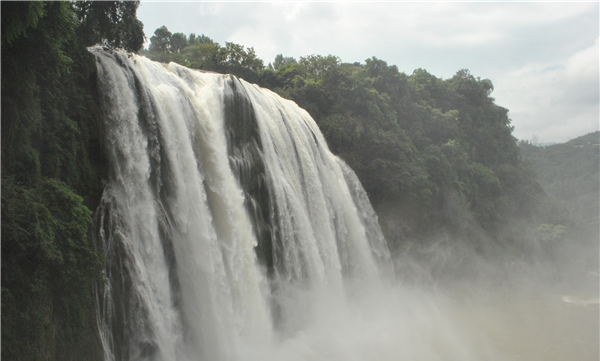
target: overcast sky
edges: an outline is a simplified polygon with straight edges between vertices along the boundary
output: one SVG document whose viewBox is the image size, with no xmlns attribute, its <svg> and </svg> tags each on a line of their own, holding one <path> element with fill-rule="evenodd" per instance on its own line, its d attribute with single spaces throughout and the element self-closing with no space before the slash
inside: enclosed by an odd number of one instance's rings
<svg viewBox="0 0 600 361">
<path fill-rule="evenodd" d="M 312 54 L 337 55 L 345 62 L 362 62 L 374 55 L 410 75 L 414 69 L 423 68 L 434 75 L 445 79 L 453 76 L 461 68 L 469 69 L 474 76 L 491 79 L 495 88 L 493 95 L 497 104 L 509 109 L 515 137 L 528 140 L 536 136 L 540 142 L 563 142 L 599 129 L 599 2 L 561 3 L 471 2 L 418 3 L 400 2 L 163 2 L 142 0 L 138 13 L 147 37 L 151 37 L 155 29 L 164 25 L 172 32 L 204 34 L 222 45 L 227 41 L 254 48 L 258 56 L 267 64 L 279 53 L 297 58 Z"/>
</svg>

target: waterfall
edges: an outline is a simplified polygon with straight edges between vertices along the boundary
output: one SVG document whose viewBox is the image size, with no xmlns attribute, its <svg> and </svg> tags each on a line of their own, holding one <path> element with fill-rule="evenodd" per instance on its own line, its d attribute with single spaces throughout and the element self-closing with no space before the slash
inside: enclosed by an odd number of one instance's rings
<svg viewBox="0 0 600 361">
<path fill-rule="evenodd" d="M 301 331 L 312 304 L 323 295 L 343 304 L 356 284 L 376 285 L 392 272 L 391 257 L 368 199 L 354 172 L 329 150 L 322 134 L 307 112 L 270 91 L 231 76 L 191 70 L 173 63 L 166 65 L 150 61 L 143 57 L 91 48 L 96 58 L 104 121 L 106 151 L 110 160 L 110 174 L 95 220 L 97 244 L 104 250 L 106 283 L 97 288 L 97 317 L 106 360 L 244 360 L 249 349 L 284 342 L 287 336 Z"/>
</svg>

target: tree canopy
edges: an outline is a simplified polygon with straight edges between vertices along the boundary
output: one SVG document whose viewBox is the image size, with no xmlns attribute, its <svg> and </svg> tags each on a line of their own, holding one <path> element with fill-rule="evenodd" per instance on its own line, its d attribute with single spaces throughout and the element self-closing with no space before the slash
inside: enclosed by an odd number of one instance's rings
<svg viewBox="0 0 600 361">
<path fill-rule="evenodd" d="M 139 5 L 139 1 L 96 1 L 88 0 L 86 1 L 77 1 L 73 2 L 73 7 L 80 23 L 78 27 L 81 38 L 86 40 L 86 45 L 88 46 L 100 43 L 115 48 L 122 48 L 128 51 L 136 52 L 140 50 L 143 46 L 145 38 L 143 30 L 143 24 L 136 16 L 137 9 Z"/>
</svg>

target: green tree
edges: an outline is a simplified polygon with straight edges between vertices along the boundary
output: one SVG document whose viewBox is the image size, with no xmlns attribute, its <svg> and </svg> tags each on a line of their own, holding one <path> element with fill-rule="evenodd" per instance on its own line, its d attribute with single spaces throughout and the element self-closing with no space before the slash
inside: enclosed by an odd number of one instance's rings
<svg viewBox="0 0 600 361">
<path fill-rule="evenodd" d="M 249 71 L 248 73 L 257 72 L 265 68 L 262 60 L 257 57 L 253 48 L 251 47 L 246 50 L 244 46 L 230 42 L 226 42 L 226 45 L 220 49 L 225 68 L 234 69 L 244 69 Z"/>
<path fill-rule="evenodd" d="M 272 66 L 274 70 L 278 70 L 280 66 L 284 66 L 290 64 L 296 64 L 297 62 L 295 58 L 291 57 L 285 57 L 281 54 L 278 54 L 275 58 L 274 62 L 273 62 Z"/>
<path fill-rule="evenodd" d="M 170 43 L 170 48 L 171 52 L 175 53 L 179 53 L 182 50 L 188 45 L 186 36 L 182 33 L 175 33 L 171 36 Z"/>
<path fill-rule="evenodd" d="M 222 55 L 219 50 L 220 50 L 219 44 L 205 43 L 186 47 L 182 52 L 185 57 L 185 65 L 193 68 L 214 71 L 218 71 L 221 69 L 222 59 Z"/>
<path fill-rule="evenodd" d="M 309 77 L 313 79 L 317 79 L 332 70 L 335 69 L 340 65 L 341 61 L 339 57 L 332 55 L 324 56 L 318 55 L 314 55 L 304 56 L 306 57 L 300 57 L 299 65 L 300 65 L 304 72 L 305 76 Z"/>
<path fill-rule="evenodd" d="M 139 1 L 75 1 L 73 4 L 77 17 L 81 24 L 79 28 L 81 38 L 86 40 L 87 46 L 99 43 L 115 48 L 122 48 L 128 51 L 136 52 L 140 50 L 144 44 L 145 38 L 143 30 L 143 24 L 136 16 L 137 9 L 139 6 Z"/>
<path fill-rule="evenodd" d="M 24 35 L 27 29 L 36 28 L 40 17 L 45 16 L 44 3 L 42 2 L 8 2 L 3 5 L 2 20 L 1 28 L 2 28 L 2 44 L 12 45 L 12 41 Z"/>
<path fill-rule="evenodd" d="M 150 42 L 149 51 L 154 52 L 171 53 L 171 39 L 172 33 L 168 30 L 166 26 L 161 27 L 156 29 L 153 36 L 150 38 Z"/>
</svg>

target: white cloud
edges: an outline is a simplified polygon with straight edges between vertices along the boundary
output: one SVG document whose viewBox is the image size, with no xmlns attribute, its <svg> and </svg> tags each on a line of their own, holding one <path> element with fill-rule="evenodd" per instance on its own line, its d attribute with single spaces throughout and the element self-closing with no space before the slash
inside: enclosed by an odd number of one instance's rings
<svg viewBox="0 0 600 361">
<path fill-rule="evenodd" d="M 533 135 L 537 135 L 541 142 L 563 142 L 573 138 L 599 129 L 599 53 L 598 37 L 593 45 L 572 55 L 562 63 L 540 64 L 529 64 L 508 74 L 496 83 L 496 89 L 495 96 L 498 104 L 510 104 L 509 113 L 515 127 L 514 135 L 521 139 L 531 139 Z"/>
</svg>

